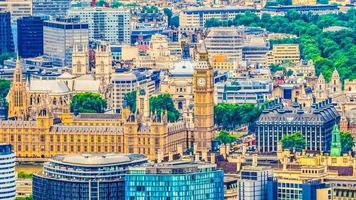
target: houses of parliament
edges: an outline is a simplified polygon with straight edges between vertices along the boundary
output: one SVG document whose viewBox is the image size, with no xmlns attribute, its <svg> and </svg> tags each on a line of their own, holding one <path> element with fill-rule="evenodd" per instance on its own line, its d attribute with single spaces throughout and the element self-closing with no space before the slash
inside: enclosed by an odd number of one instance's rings
<svg viewBox="0 0 356 200">
<path fill-rule="evenodd" d="M 9 120 L 0 121 L 0 143 L 12 143 L 18 159 L 39 160 L 48 158 L 57 154 L 80 153 L 113 152 L 146 154 L 150 160 L 160 161 L 171 158 L 176 154 L 181 154 L 189 148 L 194 146 L 194 151 L 204 153 L 209 151 L 214 133 L 213 110 L 214 103 L 213 94 L 214 87 L 213 76 L 213 70 L 209 63 L 206 49 L 202 48 L 197 53 L 196 65 L 193 78 L 194 98 L 194 126 L 184 118 L 172 123 L 168 122 L 166 115 L 145 114 L 148 110 L 148 96 L 143 92 L 137 92 L 136 105 L 138 105 L 135 113 L 131 113 L 130 108 L 123 108 L 119 114 L 86 114 L 82 113 L 75 115 L 67 111 L 59 113 L 53 113 L 49 107 L 43 104 L 36 114 L 36 119 L 30 118 L 29 107 L 30 101 L 26 89 L 26 84 L 22 77 L 20 62 L 17 61 L 14 77 L 8 96 L 9 110 Z"/>
</svg>

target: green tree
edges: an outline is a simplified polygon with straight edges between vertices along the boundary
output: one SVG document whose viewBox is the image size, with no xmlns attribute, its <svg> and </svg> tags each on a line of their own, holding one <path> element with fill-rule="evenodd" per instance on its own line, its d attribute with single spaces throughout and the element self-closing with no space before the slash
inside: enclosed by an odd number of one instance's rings
<svg viewBox="0 0 356 200">
<path fill-rule="evenodd" d="M 238 104 L 222 103 L 218 103 L 214 108 L 214 122 L 215 124 L 223 129 L 228 130 L 232 130 L 239 126 L 239 125 L 252 123 L 253 122 L 258 118 L 261 112 L 261 108 L 260 107 L 253 104 L 245 103 L 247 104 Z"/>
<path fill-rule="evenodd" d="M 110 6 L 110 7 L 114 8 L 118 8 L 124 6 L 122 5 L 124 4 L 119 1 L 113 1 Z"/>
<path fill-rule="evenodd" d="M 77 111 L 81 113 L 103 113 L 107 107 L 107 103 L 99 94 L 95 93 L 87 92 L 83 92 L 85 93 L 79 93 L 72 97 L 70 107 L 71 112 L 76 112 L 76 109 L 78 109 Z"/>
<path fill-rule="evenodd" d="M 346 153 L 354 151 L 353 150 L 354 145 L 355 147 L 355 142 L 353 137 L 351 133 L 349 132 L 341 132 L 340 136 L 340 140 L 342 149 L 342 153 Z"/>
<path fill-rule="evenodd" d="M 170 122 L 174 122 L 178 120 L 180 116 L 180 115 L 179 111 L 175 108 L 172 98 L 170 94 L 159 94 L 161 95 L 149 97 L 151 98 L 149 100 L 150 112 L 152 113 L 154 112 L 158 114 L 159 115 L 162 113 L 169 112 L 167 113 L 168 121 Z"/>
<path fill-rule="evenodd" d="M 8 80 L 2 79 L 0 79 L 0 99 L 3 98 L 5 98 L 7 95 L 9 91 L 11 84 L 12 83 Z"/>
<path fill-rule="evenodd" d="M 16 199 L 14 200 L 33 200 L 33 196 L 31 194 L 30 196 L 24 197 L 16 197 Z"/>
<path fill-rule="evenodd" d="M 170 26 L 173 27 L 177 27 L 175 28 L 179 27 L 179 16 L 176 15 L 172 17 L 170 21 Z"/>
<path fill-rule="evenodd" d="M 131 112 L 134 113 L 135 113 L 136 109 L 136 91 L 132 91 L 130 92 L 125 94 L 124 99 L 125 100 L 127 105 L 130 109 Z"/>
<path fill-rule="evenodd" d="M 168 22 L 168 26 L 171 26 L 171 19 L 173 15 L 173 14 L 172 10 L 168 8 L 164 8 L 163 11 L 163 13 L 167 16 Z"/>
<path fill-rule="evenodd" d="M 101 1 L 96 2 L 96 6 L 99 7 L 104 7 L 107 3 L 103 0 L 99 0 Z"/>
<path fill-rule="evenodd" d="M 295 133 L 287 135 L 283 135 L 281 142 L 282 142 L 282 148 L 284 149 L 295 150 L 299 151 L 304 149 L 305 147 L 305 141 L 303 135 L 301 133 L 297 132 L 298 133 Z"/>
<path fill-rule="evenodd" d="M 0 64 L 3 65 L 5 60 L 9 59 L 10 58 L 15 58 L 16 56 L 16 54 L 12 52 L 2 52 L 0 55 Z"/>
<path fill-rule="evenodd" d="M 235 141 L 236 140 L 235 137 L 232 136 L 228 131 L 222 130 L 221 130 L 216 138 L 219 141 L 223 144 L 229 144 Z"/>
<path fill-rule="evenodd" d="M 17 174 L 17 176 L 18 178 L 23 179 L 32 179 L 33 174 L 32 173 L 28 173 L 21 171 Z"/>
</svg>

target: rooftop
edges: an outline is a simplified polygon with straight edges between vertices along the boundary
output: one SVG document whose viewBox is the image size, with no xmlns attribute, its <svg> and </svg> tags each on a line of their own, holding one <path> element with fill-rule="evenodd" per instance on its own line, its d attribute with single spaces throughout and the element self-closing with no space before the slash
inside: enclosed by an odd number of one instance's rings
<svg viewBox="0 0 356 200">
<path fill-rule="evenodd" d="M 144 155 L 138 154 L 126 154 L 104 153 L 98 153 L 92 154 L 86 153 L 88 154 L 78 154 L 62 155 L 58 155 L 54 157 L 49 162 L 53 162 L 72 165 L 89 166 L 108 165 L 126 163 L 137 160 L 146 159 L 147 159 Z"/>
</svg>

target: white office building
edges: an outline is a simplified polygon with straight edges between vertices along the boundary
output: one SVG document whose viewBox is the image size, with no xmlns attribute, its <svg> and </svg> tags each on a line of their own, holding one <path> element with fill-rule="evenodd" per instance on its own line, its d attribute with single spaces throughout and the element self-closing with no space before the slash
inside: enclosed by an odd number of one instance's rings
<svg viewBox="0 0 356 200">
<path fill-rule="evenodd" d="M 267 200 L 267 192 L 268 194 L 267 186 L 267 182 L 269 177 L 272 176 L 272 169 L 268 167 L 258 166 L 244 166 L 240 173 L 240 177 L 237 182 L 237 199 L 240 200 Z"/>
<path fill-rule="evenodd" d="M 0 199 L 3 200 L 15 200 L 16 194 L 15 169 L 15 154 L 12 149 L 12 146 L 9 144 L 0 144 Z"/>
<path fill-rule="evenodd" d="M 44 33 L 44 54 L 49 56 L 53 60 L 53 65 L 61 67 L 65 66 L 69 67 L 71 66 L 72 54 L 73 46 L 75 45 L 87 47 L 89 43 L 88 34 L 89 36 L 88 29 L 88 24 L 83 23 L 79 23 L 78 21 L 71 19 L 62 19 L 64 20 L 50 21 L 45 21 L 43 29 Z"/>
<path fill-rule="evenodd" d="M 109 42 L 113 44 L 129 44 L 131 35 L 130 26 L 130 16 L 131 18 L 130 11 L 119 8 L 93 7 L 87 7 L 83 8 L 79 7 L 80 8 L 71 8 L 68 12 L 68 17 L 76 17 L 80 18 L 80 21 L 89 25 L 89 36 L 90 40 L 100 40 Z"/>
<path fill-rule="evenodd" d="M 221 55 L 226 56 L 227 60 L 232 61 L 241 61 L 242 59 L 242 53 L 243 33 L 243 29 L 238 28 L 234 27 L 219 27 L 217 28 L 211 28 L 205 40 L 206 45 L 208 53 L 210 58 L 215 56 L 217 55 Z"/>
</svg>

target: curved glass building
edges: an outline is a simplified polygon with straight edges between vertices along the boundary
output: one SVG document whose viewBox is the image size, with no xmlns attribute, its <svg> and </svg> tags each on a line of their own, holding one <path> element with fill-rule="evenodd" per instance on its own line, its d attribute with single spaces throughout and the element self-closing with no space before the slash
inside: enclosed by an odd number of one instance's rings
<svg viewBox="0 0 356 200">
<path fill-rule="evenodd" d="M 0 144 L 0 200 L 14 200 L 16 195 L 15 171 L 15 155 L 10 144 Z"/>
<path fill-rule="evenodd" d="M 75 154 L 73 155 L 62 155 L 56 156 L 48 162 L 44 164 L 44 168 L 42 173 L 33 176 L 33 199 L 38 200 L 43 200 L 47 199 L 56 200 L 69 200 L 116 199 L 124 199 L 124 177 L 128 172 L 128 168 L 132 166 L 140 166 L 145 165 L 148 161 L 144 155 L 136 154 Z"/>
</svg>

